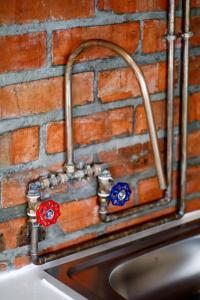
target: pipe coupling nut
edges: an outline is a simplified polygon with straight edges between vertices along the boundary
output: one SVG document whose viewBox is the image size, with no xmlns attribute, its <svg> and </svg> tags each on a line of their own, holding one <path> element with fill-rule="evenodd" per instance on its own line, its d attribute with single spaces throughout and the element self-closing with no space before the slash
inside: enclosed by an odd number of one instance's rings
<svg viewBox="0 0 200 300">
<path fill-rule="evenodd" d="M 164 38 L 168 41 L 172 41 L 176 40 L 177 36 L 178 35 L 172 34 L 167 34 L 169 35 L 165 35 Z"/>
<path fill-rule="evenodd" d="M 75 167 L 72 163 L 72 165 L 65 165 L 64 167 L 67 174 L 73 174 L 75 171 Z"/>
<path fill-rule="evenodd" d="M 184 40 L 185 38 L 185 40 L 190 38 L 194 35 L 193 34 L 192 32 L 186 32 L 181 35 Z"/>
</svg>

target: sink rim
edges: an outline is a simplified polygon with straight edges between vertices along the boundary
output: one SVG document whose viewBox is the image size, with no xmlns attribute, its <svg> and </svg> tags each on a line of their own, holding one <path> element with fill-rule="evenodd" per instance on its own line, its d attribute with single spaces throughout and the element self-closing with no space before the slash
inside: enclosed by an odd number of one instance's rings
<svg viewBox="0 0 200 300">
<path fill-rule="evenodd" d="M 111 272 L 109 277 L 109 281 L 111 288 L 125 299 L 130 299 L 124 294 L 127 294 L 126 289 L 126 282 L 124 282 L 130 275 L 131 285 L 131 289 L 135 285 L 136 290 L 135 299 L 140 299 L 140 294 L 144 296 L 146 292 L 147 299 L 150 293 L 146 291 L 149 287 L 151 292 L 153 287 L 158 292 L 159 288 L 166 289 L 166 286 L 175 286 L 176 279 L 179 285 L 181 280 L 188 283 L 188 279 L 193 278 L 194 274 L 198 275 L 199 280 L 200 278 L 200 254 L 198 251 L 200 243 L 200 233 L 197 234 L 157 248 L 133 258 L 129 258 L 116 266 Z M 144 278 L 146 279 L 145 284 L 145 292 L 144 291 Z M 174 265 L 169 263 L 174 260 Z M 157 278 L 152 279 L 156 274 Z M 162 274 L 161 278 L 157 275 Z M 186 285 L 183 289 L 182 290 L 186 290 Z M 156 295 L 155 290 L 153 295 Z M 198 290 L 200 288 L 198 283 Z M 151 285 L 148 285 L 150 281 Z"/>
<path fill-rule="evenodd" d="M 180 228 L 185 226 L 191 223 L 198 224 L 198 229 L 200 228 L 199 224 L 200 214 L 200 210 L 190 213 L 186 214 L 183 218 L 178 220 L 152 228 L 124 238 L 101 245 L 91 249 L 82 251 L 81 253 L 70 255 L 70 257 L 60 259 L 56 262 L 53 262 L 46 264 L 45 273 L 51 277 L 54 277 L 46 272 L 52 267 L 58 267 L 65 266 L 66 270 L 66 274 L 69 273 L 66 276 L 66 280 L 65 284 L 73 288 L 78 292 L 83 294 L 82 290 L 85 290 L 78 287 L 76 281 L 76 286 L 73 286 L 72 281 L 73 274 L 77 274 L 78 268 L 81 262 L 84 270 L 84 260 L 87 261 L 93 259 L 96 257 L 103 256 L 108 253 L 121 247 L 122 249 L 128 243 L 132 244 L 136 244 L 143 239 L 147 239 L 160 232 L 164 227 L 165 231 L 175 228 Z M 70 273 L 69 270 L 75 273 L 71 272 L 71 279 L 69 276 Z M 107 272 L 107 279 L 110 274 L 111 273 Z M 112 298 L 115 299 L 124 299 L 121 297 L 119 298 Z M 100 299 L 102 298 L 95 297 L 95 299 Z M 77 267 L 74 269 L 72 268 Z M 53 279 L 57 280 L 56 278 Z"/>
</svg>

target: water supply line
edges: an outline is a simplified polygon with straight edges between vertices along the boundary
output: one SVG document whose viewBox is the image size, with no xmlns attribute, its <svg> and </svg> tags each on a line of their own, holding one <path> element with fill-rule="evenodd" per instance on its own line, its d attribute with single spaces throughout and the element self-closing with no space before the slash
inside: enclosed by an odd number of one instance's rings
<svg viewBox="0 0 200 300">
<path fill-rule="evenodd" d="M 41 177 L 37 180 L 30 182 L 28 186 L 28 190 L 26 195 L 28 203 L 27 214 L 29 218 L 29 222 L 31 225 L 31 259 L 34 264 L 42 263 L 46 262 L 45 261 L 44 257 L 38 255 L 38 234 L 39 226 L 47 227 L 55 223 L 60 215 L 60 211 L 59 204 L 51 200 L 43 201 L 41 198 L 41 192 L 44 190 L 54 188 L 71 180 L 84 178 L 95 177 L 99 176 L 103 171 L 105 167 L 103 164 L 95 164 L 91 165 L 85 165 L 81 170 L 77 169 L 74 173 L 69 176 L 63 172 L 55 174 L 51 172 L 48 177 Z"/>
<path fill-rule="evenodd" d="M 166 166 L 167 172 L 167 186 L 165 198 L 169 201 L 172 199 L 172 189 L 173 167 L 173 140 L 174 142 L 173 133 L 173 116 L 174 94 L 174 53 L 176 36 L 175 33 L 175 0 L 169 0 L 169 6 L 168 29 L 168 33 L 166 37 L 168 44 L 168 69 L 167 92 L 167 162 Z"/>
<path fill-rule="evenodd" d="M 189 57 L 189 40 L 192 35 L 192 32 L 190 32 L 190 0 L 185 0 L 184 3 L 184 33 L 182 34 L 183 42 L 183 72 L 182 95 L 182 108 L 181 131 L 181 167 L 180 190 L 180 197 L 179 210 L 181 215 L 184 215 L 185 209 L 186 190 L 187 172 L 187 148 L 188 142 L 187 144 L 188 124 L 188 79 Z"/>
<path fill-rule="evenodd" d="M 67 137 L 66 142 L 67 156 L 68 160 L 65 166 L 67 174 L 73 173 L 75 169 L 74 160 L 74 151 L 72 123 L 72 68 L 75 61 L 82 51 L 86 50 L 85 49 L 97 46 L 107 48 L 113 51 L 123 58 L 123 59 L 128 65 L 136 76 L 139 84 L 144 104 L 147 120 L 151 142 L 153 150 L 154 160 L 156 168 L 158 178 L 161 189 L 166 190 L 166 183 L 163 168 L 162 166 L 157 134 L 155 123 L 153 115 L 151 102 L 148 90 L 144 76 L 140 68 L 128 53 L 122 48 L 114 43 L 103 40 L 97 39 L 92 39 L 84 42 L 70 55 L 66 66 L 65 73 L 65 112 L 66 127 Z"/>
<path fill-rule="evenodd" d="M 66 141 L 67 157 L 68 159 L 64 167 L 66 172 L 69 176 L 75 172 L 74 155 L 73 134 L 72 111 L 72 71 L 73 65 L 77 57 L 87 48 L 98 46 L 110 49 L 120 55 L 128 65 L 136 76 L 139 84 L 144 104 L 147 120 L 153 152 L 155 165 L 160 186 L 160 189 L 165 190 L 166 188 L 166 182 L 163 169 L 159 147 L 157 133 L 155 125 L 149 93 L 143 73 L 131 56 L 122 48 L 114 43 L 98 39 L 84 41 L 69 57 L 65 71 L 65 109 L 66 129 L 67 137 Z M 105 170 L 98 178 L 99 188 L 98 187 L 99 203 L 99 216 L 103 222 L 110 222 L 117 219 L 131 215 L 135 212 L 135 208 L 116 213 L 108 214 L 108 205 L 112 197 L 109 198 L 112 188 L 113 179 L 109 171 Z M 112 205 L 124 205 L 124 199 L 130 196 L 127 197 L 127 188 L 125 188 L 125 183 L 121 183 L 121 186 L 113 187 L 118 189 L 115 193 L 116 193 L 123 198 L 116 200 L 117 203 Z M 163 199 L 160 198 L 159 205 L 163 205 Z"/>
</svg>

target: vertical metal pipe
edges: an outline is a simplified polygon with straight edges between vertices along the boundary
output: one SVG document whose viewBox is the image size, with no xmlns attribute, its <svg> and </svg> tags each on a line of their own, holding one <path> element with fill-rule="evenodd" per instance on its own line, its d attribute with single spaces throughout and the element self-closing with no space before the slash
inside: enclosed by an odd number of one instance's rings
<svg viewBox="0 0 200 300">
<path fill-rule="evenodd" d="M 187 129 L 188 117 L 188 77 L 189 55 L 189 39 L 191 35 L 189 31 L 190 27 L 190 0 L 185 0 L 184 3 L 184 32 L 182 36 L 183 38 L 183 73 L 182 96 L 182 109 L 181 132 L 181 175 L 180 192 L 179 214 L 183 215 L 185 210 L 186 186 L 187 159 L 187 135 L 188 127 Z"/>
<path fill-rule="evenodd" d="M 168 29 L 168 33 L 167 37 L 168 45 L 168 73 L 167 96 L 167 184 L 168 184 L 166 192 L 166 198 L 169 202 L 170 201 L 172 197 L 172 189 L 173 167 L 173 110 L 174 88 L 174 56 L 175 40 L 176 38 L 174 30 L 175 24 L 175 0 L 170 0 L 169 3 L 169 8 Z"/>
<path fill-rule="evenodd" d="M 37 264 L 38 258 L 38 229 L 39 227 L 37 223 L 32 223 L 31 226 L 31 258 L 33 263 L 36 264 Z"/>
<path fill-rule="evenodd" d="M 66 147 L 67 153 L 68 165 L 74 166 L 73 144 L 73 140 L 72 127 L 73 127 L 72 120 L 72 100 L 71 102 L 72 96 L 71 77 L 71 73 L 72 69 L 73 59 L 66 65 L 65 78 L 65 111 L 66 115 L 65 124 L 66 140 L 66 144 L 67 148 Z M 72 147 L 70 146 L 71 144 L 72 146 Z"/>
</svg>

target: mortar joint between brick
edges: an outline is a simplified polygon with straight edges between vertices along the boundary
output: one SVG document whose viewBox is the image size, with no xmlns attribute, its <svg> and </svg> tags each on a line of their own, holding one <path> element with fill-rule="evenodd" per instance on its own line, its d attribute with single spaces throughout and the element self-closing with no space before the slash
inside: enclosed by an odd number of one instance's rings
<svg viewBox="0 0 200 300">
<path fill-rule="evenodd" d="M 64 113 L 62 109 L 52 111 L 35 115 L 22 116 L 18 118 L 5 119 L 1 121 L 0 128 L 0 134 L 7 133 L 17 129 L 32 126 L 42 126 L 51 122 L 58 121 L 62 121 L 64 117 Z M 98 101 L 94 103 L 83 105 L 85 106 L 78 106 L 73 109 L 73 117 L 82 117 L 91 115 L 95 113 L 99 113 L 107 110 L 121 108 L 128 106 L 132 106 L 137 109 L 137 106 L 142 104 L 142 100 L 141 95 L 137 97 L 124 99 L 107 103 L 102 103 Z M 156 93 L 151 95 L 152 102 L 161 100 L 165 99 L 165 93 Z"/>
<path fill-rule="evenodd" d="M 136 207 L 139 203 L 138 192 L 138 182 L 134 182 L 133 184 L 134 198 L 134 204 Z"/>
<path fill-rule="evenodd" d="M 139 23 L 139 36 L 137 49 L 135 50 L 135 54 L 137 55 L 141 55 L 142 51 L 142 47 L 143 31 L 143 20 L 140 20 Z"/>
<path fill-rule="evenodd" d="M 39 155 L 38 160 L 41 160 L 39 161 L 43 160 L 44 157 L 46 153 L 46 124 L 41 126 L 40 127 L 39 143 Z"/>
<path fill-rule="evenodd" d="M 151 18 L 161 19 L 166 18 L 166 12 L 153 12 L 137 13 L 125 14 L 119 15 L 121 14 L 115 14 L 109 11 L 107 12 L 96 10 L 96 16 L 92 18 L 78 18 L 73 20 L 61 21 L 52 22 L 54 21 L 34 22 L 26 24 L 4 25 L 0 26 L 0 36 L 8 36 L 26 34 L 37 32 L 41 32 L 46 31 L 52 32 L 57 30 L 61 30 L 74 28 L 79 27 L 86 27 L 106 25 L 119 24 L 126 22 L 134 21 L 138 21 L 142 18 L 143 19 L 153 19 Z"/>
<path fill-rule="evenodd" d="M 94 75 L 93 88 L 93 92 L 94 102 L 96 103 L 100 103 L 98 104 L 102 103 L 99 101 L 98 94 L 98 80 L 99 72 L 96 70 L 94 70 Z"/>
<path fill-rule="evenodd" d="M 95 8 L 95 17 L 97 15 L 99 11 L 98 6 L 98 4 L 99 0 L 95 0 L 94 2 Z"/>
<path fill-rule="evenodd" d="M 38 80 L 50 78 L 59 76 L 63 76 L 64 72 L 64 66 L 52 66 L 54 67 L 47 66 L 49 67 L 44 67 L 40 69 L 33 70 L 29 70 L 18 72 L 11 72 L 3 74 L 0 74 L 0 88 L 8 85 Z M 111 58 L 99 59 L 91 61 L 75 64 L 73 70 L 73 74 L 83 72 L 92 71 L 96 70 L 101 71 L 109 69 L 114 69 L 122 67 L 127 67 L 124 61 L 118 57 Z M 166 52 L 156 52 L 152 54 L 135 55 L 131 55 L 135 61 L 140 64 L 147 64 L 159 62 L 166 60 Z M 200 46 L 191 50 L 191 55 L 200 55 Z M 181 51 L 177 49 L 175 53 L 177 58 L 177 54 Z"/>
<path fill-rule="evenodd" d="M 45 67 L 51 67 L 52 65 L 52 32 L 48 30 L 47 31 L 47 38 L 46 42 L 47 48 L 46 46 L 47 52 L 47 66 Z"/>
</svg>

